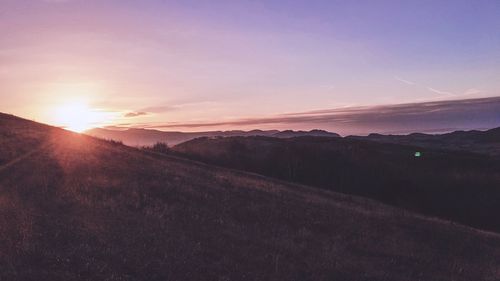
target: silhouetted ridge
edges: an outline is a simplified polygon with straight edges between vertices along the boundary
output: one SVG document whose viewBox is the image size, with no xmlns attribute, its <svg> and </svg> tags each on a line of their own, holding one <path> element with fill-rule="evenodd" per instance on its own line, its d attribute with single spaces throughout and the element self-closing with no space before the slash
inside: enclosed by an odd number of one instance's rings
<svg viewBox="0 0 500 281">
<path fill-rule="evenodd" d="M 244 136 L 269 136 L 281 138 L 285 138 L 305 136 L 339 137 L 338 134 L 329 132 L 322 130 L 300 131 L 286 130 L 287 131 L 269 130 L 258 130 L 244 131 L 240 130 L 224 131 L 192 132 L 184 132 L 162 131 L 147 129 L 139 129 L 113 130 L 98 128 L 87 131 L 86 133 L 93 136 L 106 139 L 110 139 L 122 141 L 126 144 L 134 146 L 150 146 L 158 142 L 167 143 L 172 146 L 183 142 L 202 137 L 221 137 Z"/>
<path fill-rule="evenodd" d="M 465 151 L 479 153 L 490 156 L 500 157 L 500 128 L 497 128 L 484 131 L 473 130 L 469 131 L 455 131 L 450 133 L 431 135 L 433 134 L 414 133 L 407 135 L 393 135 L 371 134 L 365 137 L 357 136 L 350 136 L 346 138 L 353 139 L 368 140 L 386 143 L 410 145 L 419 146 L 424 148 L 439 149 L 453 151 Z"/>
</svg>

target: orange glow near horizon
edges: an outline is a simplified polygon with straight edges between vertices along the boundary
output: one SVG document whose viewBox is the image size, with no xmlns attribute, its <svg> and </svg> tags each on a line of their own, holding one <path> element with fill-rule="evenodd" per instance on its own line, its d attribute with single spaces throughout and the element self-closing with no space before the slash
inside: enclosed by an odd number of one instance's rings
<svg viewBox="0 0 500 281">
<path fill-rule="evenodd" d="M 103 112 L 90 108 L 85 102 L 77 101 L 70 102 L 60 105 L 55 108 L 53 119 L 55 125 L 63 127 L 66 129 L 79 133 L 92 128 L 96 126 L 96 124 L 103 123 L 105 122 L 106 117 Z"/>
</svg>

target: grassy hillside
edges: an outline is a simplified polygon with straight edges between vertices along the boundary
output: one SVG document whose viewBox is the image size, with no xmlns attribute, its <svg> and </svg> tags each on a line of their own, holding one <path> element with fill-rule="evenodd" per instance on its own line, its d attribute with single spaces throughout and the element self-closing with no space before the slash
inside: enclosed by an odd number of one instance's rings
<svg viewBox="0 0 500 281">
<path fill-rule="evenodd" d="M 282 139 L 259 137 L 234 137 L 214 139 L 198 139 L 175 146 L 173 150 L 181 155 L 213 164 L 253 172 L 280 179 L 319 187 L 330 190 L 373 198 L 389 204 L 430 215 L 442 217 L 479 228 L 500 231 L 500 219 L 497 215 L 500 211 L 500 161 L 490 156 L 462 151 L 452 151 L 344 138 L 321 138 L 307 137 L 288 139 Z M 415 152 L 421 152 L 421 157 L 415 157 Z"/>
<path fill-rule="evenodd" d="M 489 233 L 443 221 L 425 218 L 369 200 L 282 182 L 166 156 L 150 153 L 72 133 L 5 115 L 0 115 L 0 267 L 0 280 L 297 280 L 499 280 L 500 236 Z"/>
</svg>

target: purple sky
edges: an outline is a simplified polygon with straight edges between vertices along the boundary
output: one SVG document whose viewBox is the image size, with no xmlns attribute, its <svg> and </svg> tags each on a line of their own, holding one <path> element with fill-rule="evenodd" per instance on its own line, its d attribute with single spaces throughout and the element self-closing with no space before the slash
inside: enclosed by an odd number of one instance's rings
<svg viewBox="0 0 500 281">
<path fill-rule="evenodd" d="M 317 127 L 335 131 L 394 131 L 400 126 L 396 123 L 353 125 L 351 129 L 333 119 L 321 123 L 313 122 L 239 123 L 238 120 L 272 120 L 284 114 L 351 107 L 378 108 L 372 106 L 500 96 L 500 1 L 240 1 L 214 1 L 48 0 L 0 0 L 0 111 L 57 124 L 54 112 L 68 104 L 83 103 L 99 117 L 92 121 L 97 126 L 124 124 L 132 126 L 154 126 L 158 124 L 188 124 L 175 128 L 190 130 L 223 129 L 250 129 L 258 127 L 304 129 Z M 500 118 L 489 115 L 470 124 L 453 115 L 442 115 L 434 127 L 451 128 L 487 127 L 497 125 Z M 411 123 L 414 130 L 421 130 L 420 118 Z"/>
</svg>

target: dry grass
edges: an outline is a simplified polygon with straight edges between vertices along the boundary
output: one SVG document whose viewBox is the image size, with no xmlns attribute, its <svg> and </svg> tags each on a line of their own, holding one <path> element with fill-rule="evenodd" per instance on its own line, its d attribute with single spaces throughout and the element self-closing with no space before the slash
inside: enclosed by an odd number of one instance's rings
<svg viewBox="0 0 500 281">
<path fill-rule="evenodd" d="M 29 151 L 26 143 L 49 143 L 46 147 L 0 172 L 0 280 L 495 280 L 499 280 L 500 236 L 441 221 L 424 218 L 368 200 L 284 183 L 254 175 L 231 171 L 176 158 L 143 151 L 35 124 L 22 120 L 0 116 L 0 151 L 5 163 Z"/>
</svg>

